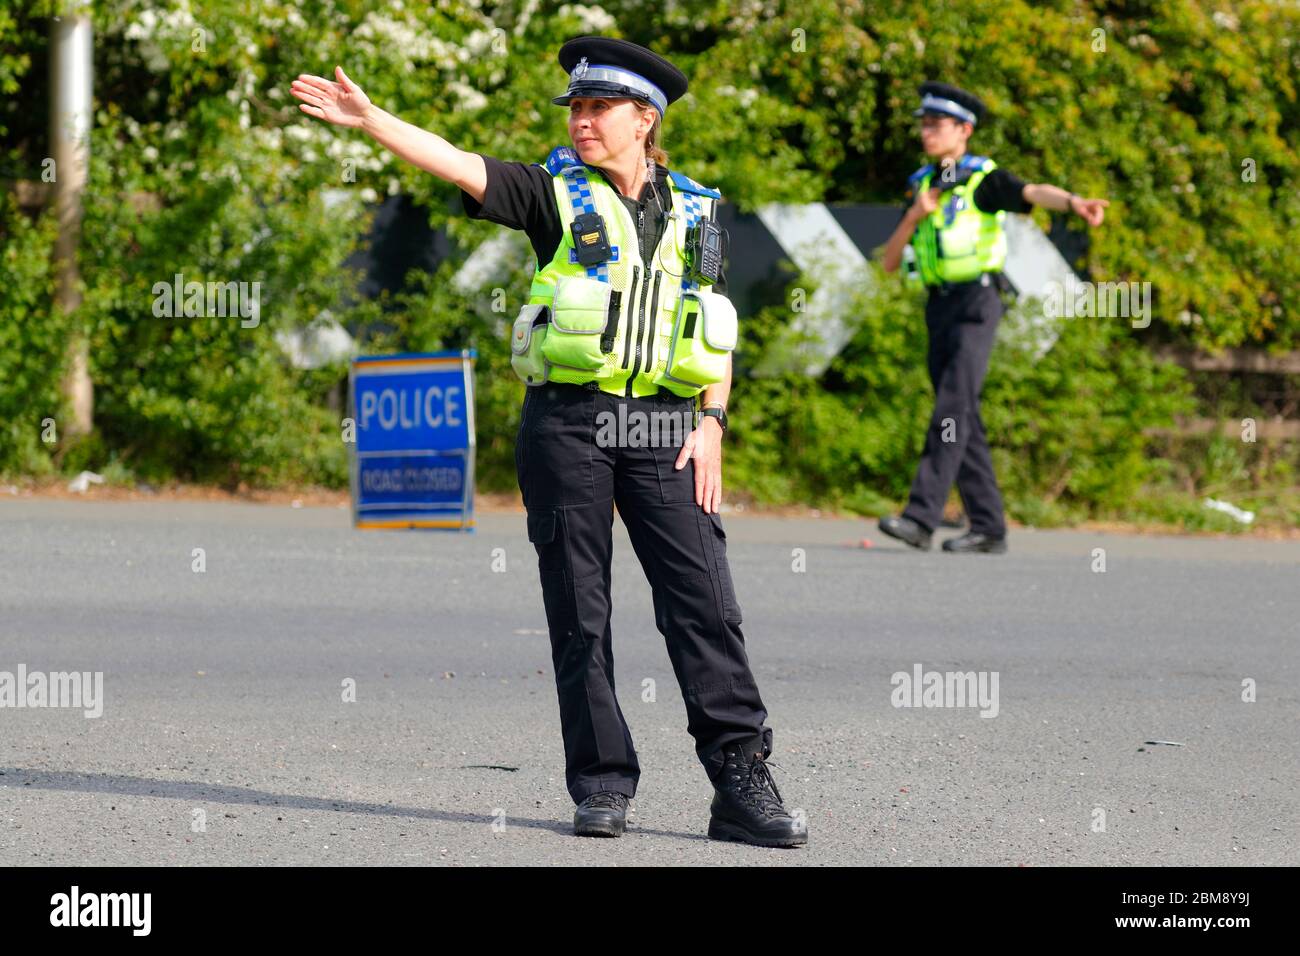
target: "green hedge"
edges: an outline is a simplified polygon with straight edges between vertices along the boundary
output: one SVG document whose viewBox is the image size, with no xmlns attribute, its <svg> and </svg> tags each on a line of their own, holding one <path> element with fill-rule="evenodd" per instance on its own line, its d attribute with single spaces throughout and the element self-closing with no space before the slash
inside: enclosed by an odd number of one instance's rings
<svg viewBox="0 0 1300 956">
<path fill-rule="evenodd" d="M 692 78 L 691 92 L 669 112 L 665 143 L 674 164 L 747 211 L 771 201 L 899 202 L 904 177 L 920 163 L 911 109 L 920 80 L 943 77 L 980 91 L 994 113 L 972 144 L 1031 181 L 1051 181 L 1113 200 L 1080 268 L 1096 279 L 1153 282 L 1156 320 L 1146 331 L 1076 319 L 1047 358 L 1035 363 L 1008 339 L 996 350 L 985 393 L 985 416 L 1012 514 L 1041 523 L 1134 510 L 1146 499 L 1137 489 L 1196 491 L 1207 470 L 1144 432 L 1191 408 L 1186 376 L 1149 359 L 1150 344 L 1298 346 L 1300 304 L 1290 262 L 1300 226 L 1300 197 L 1287 178 L 1300 159 L 1300 10 L 1262 0 L 1226 7 L 1201 0 L 1120 6 L 1098 2 L 902 4 L 820 0 L 794 5 L 679 4 L 396 4 L 324 0 L 308 19 L 294 3 L 211 0 L 144 6 L 130 0 L 95 0 L 96 117 L 81 259 L 97 403 L 95 435 L 73 448 L 40 442 L 39 420 L 62 415 L 57 386 L 69 325 L 50 311 L 49 222 L 0 202 L 0 250 L 7 272 L 0 298 L 0 470 L 13 474 L 108 466 L 126 478 L 344 485 L 346 454 L 328 397 L 347 369 L 294 370 L 274 338 L 330 312 L 374 351 L 477 347 L 481 488 L 513 488 L 512 446 L 522 388 L 508 369 L 504 327 L 527 293 L 527 256 L 492 288 L 459 293 L 448 280 L 471 249 L 500 228 L 462 218 L 458 190 L 398 160 L 362 136 L 305 118 L 286 88 L 301 71 L 327 75 L 341 62 L 377 103 L 467 149 L 530 162 L 566 140 L 563 112 L 549 101 L 564 80 L 553 55 L 564 38 L 587 31 L 622 35 L 671 54 Z M 727 481 L 763 500 L 838 504 L 881 511 L 906 493 L 930 401 L 918 297 L 892 278 L 861 303 L 862 326 L 823 377 L 736 381 Z M 46 148 L 48 0 L 0 17 L 0 162 L 8 178 L 38 179 Z M 374 201 L 402 192 L 415 198 L 453 239 L 452 260 L 390 299 L 362 302 L 342 264 L 364 234 Z M 179 273 L 196 280 L 261 282 L 263 321 L 251 330 L 230 319 L 153 316 L 151 287 Z M 747 320 L 741 364 L 752 364 L 794 315 L 782 305 Z M 1267 462 L 1239 450 L 1247 484 L 1284 478 L 1295 459 L 1292 446 Z M 1251 411 L 1240 402 L 1207 411 L 1236 417 Z"/>
<path fill-rule="evenodd" d="M 50 470 L 53 447 L 42 439 L 50 432 L 42 423 L 51 418 L 58 422 L 62 405 L 60 387 L 70 323 L 67 317 L 53 310 L 54 277 L 50 253 L 56 234 L 54 215 L 48 212 L 32 222 L 18 210 L 13 196 L 0 193 L 0 211 L 7 233 L 0 251 L 0 268 L 5 278 L 0 284 L 0 472 L 46 473 Z"/>
</svg>

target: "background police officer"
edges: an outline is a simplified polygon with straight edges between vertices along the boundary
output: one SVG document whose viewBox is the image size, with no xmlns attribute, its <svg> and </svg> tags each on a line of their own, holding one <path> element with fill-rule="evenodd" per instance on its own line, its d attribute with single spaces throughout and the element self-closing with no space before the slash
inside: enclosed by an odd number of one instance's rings
<svg viewBox="0 0 1300 956">
<path fill-rule="evenodd" d="M 575 834 L 621 836 L 640 770 L 630 733 L 615 696 L 610 620 L 613 506 L 617 507 L 652 589 L 655 615 L 683 695 L 696 752 L 715 787 L 708 835 L 782 847 L 806 842 L 806 826 L 786 812 L 766 761 L 773 735 L 747 657 L 721 520 L 721 444 L 736 335 L 735 310 L 725 298 L 715 192 L 668 168 L 658 140 L 665 110 L 687 89 L 687 78 L 667 60 L 636 44 L 611 38 L 579 37 L 564 44 L 558 55 L 570 84 L 554 103 L 568 106 L 571 147 L 557 147 L 543 164 L 523 164 L 468 152 L 376 108 L 339 68 L 336 82 L 301 76 L 292 89 L 312 116 L 363 129 L 396 154 L 461 187 L 466 213 L 526 232 L 538 259 L 527 304 L 512 328 L 512 365 L 527 387 L 516 445 L 516 463 L 530 538 L 536 548 L 558 690 L 568 789 L 576 804 Z M 687 423 L 685 436 L 668 443 L 599 438 L 601 421 L 644 421 L 651 415 Z"/>
<path fill-rule="evenodd" d="M 914 248 L 917 268 L 929 291 L 925 314 L 929 342 L 927 364 L 936 399 L 919 464 L 904 513 L 880 519 L 880 531 L 920 549 L 928 549 L 954 481 L 970 521 L 969 533 L 943 543 L 944 550 L 958 552 L 1005 552 L 1006 544 L 1005 518 L 978 404 L 1002 306 L 997 280 L 1007 254 L 1003 219 L 1006 212 L 1028 212 L 1034 203 L 1056 211 L 1072 211 L 1094 227 L 1103 221 L 1106 199 L 1085 199 L 1050 184 L 1027 184 L 986 157 L 967 154 L 968 140 L 987 110 L 978 97 L 949 84 L 928 82 L 921 85 L 920 131 L 923 150 L 932 161 L 909 177 L 909 197 L 914 200 L 885 246 L 882 265 L 888 272 L 897 269 L 909 240 Z"/>
</svg>

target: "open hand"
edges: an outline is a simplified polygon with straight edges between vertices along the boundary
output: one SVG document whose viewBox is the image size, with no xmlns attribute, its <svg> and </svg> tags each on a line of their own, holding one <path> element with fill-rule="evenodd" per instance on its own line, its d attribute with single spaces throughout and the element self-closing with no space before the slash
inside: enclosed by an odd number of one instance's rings
<svg viewBox="0 0 1300 956">
<path fill-rule="evenodd" d="M 720 511 L 722 496 L 721 442 L 723 430 L 714 417 L 702 417 L 698 427 L 688 434 L 673 467 L 682 469 L 688 461 L 694 459 L 695 498 L 697 504 L 707 513 Z"/>
<path fill-rule="evenodd" d="M 317 76 L 302 74 L 291 83 L 290 92 L 303 101 L 299 108 L 304 112 L 338 126 L 355 128 L 361 125 L 371 104 L 365 93 L 348 78 L 340 66 L 336 66 L 337 83 Z"/>
</svg>

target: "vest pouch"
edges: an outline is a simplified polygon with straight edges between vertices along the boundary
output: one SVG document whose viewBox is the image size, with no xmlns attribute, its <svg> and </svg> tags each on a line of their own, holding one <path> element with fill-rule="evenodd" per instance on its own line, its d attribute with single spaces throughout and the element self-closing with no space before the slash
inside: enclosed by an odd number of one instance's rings
<svg viewBox="0 0 1300 956">
<path fill-rule="evenodd" d="M 528 385 L 540 385 L 549 379 L 549 367 L 542 354 L 542 346 L 546 338 L 550 320 L 550 309 L 545 303 L 524 305 L 512 326 L 511 351 L 511 365 L 518 377 Z"/>
<path fill-rule="evenodd" d="M 700 387 L 722 381 L 726 374 L 729 355 L 737 345 L 738 323 L 734 305 L 723 295 L 705 290 L 688 290 L 681 293 L 665 374 L 669 381 L 693 387 Z"/>
<path fill-rule="evenodd" d="M 941 258 L 954 260 L 976 255 L 980 229 L 979 215 L 958 215 L 953 218 L 952 224 L 945 227 L 941 219 L 936 223 L 937 243 L 940 250 L 939 254 Z"/>
<path fill-rule="evenodd" d="M 550 327 L 541 347 L 543 357 L 554 365 L 585 371 L 595 371 L 606 365 L 607 355 L 601 349 L 602 334 L 610 320 L 617 322 L 617 315 L 610 317 L 612 284 L 584 276 L 565 275 L 558 278 L 551 307 Z"/>
</svg>

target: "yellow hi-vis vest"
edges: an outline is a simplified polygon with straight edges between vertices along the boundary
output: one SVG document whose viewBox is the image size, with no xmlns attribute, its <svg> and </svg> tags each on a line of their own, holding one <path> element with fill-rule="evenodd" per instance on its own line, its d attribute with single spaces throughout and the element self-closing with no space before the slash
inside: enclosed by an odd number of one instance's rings
<svg viewBox="0 0 1300 956">
<path fill-rule="evenodd" d="M 525 384 L 597 382 L 600 390 L 629 397 L 654 395 L 661 386 L 680 396 L 691 397 L 710 384 L 722 381 L 737 340 L 736 311 L 727 298 L 688 280 L 684 256 L 688 229 L 702 217 L 711 216 L 720 194 L 679 173 L 669 172 L 672 214 L 647 270 L 641 253 L 636 225 L 615 190 L 598 172 L 587 168 L 570 147 L 556 147 L 544 165 L 551 172 L 562 220 L 562 239 L 552 260 L 535 271 L 528 300 L 512 328 L 512 367 Z M 570 223 L 582 212 L 600 213 L 612 251 L 608 260 L 588 267 L 578 263 Z"/>
<path fill-rule="evenodd" d="M 912 242 L 920 277 L 927 285 L 974 280 L 983 273 L 1001 271 L 1006 257 L 1006 238 L 1003 225 L 1005 212 L 988 213 L 981 211 L 974 203 L 974 192 L 987 174 L 997 167 L 990 158 L 967 155 L 957 163 L 954 171 L 959 183 L 941 195 L 935 210 L 918 224 Z M 936 167 L 931 163 L 909 177 L 914 196 L 932 187 Z"/>
</svg>

